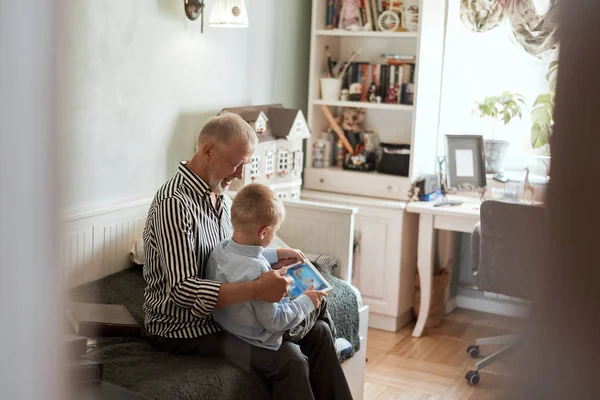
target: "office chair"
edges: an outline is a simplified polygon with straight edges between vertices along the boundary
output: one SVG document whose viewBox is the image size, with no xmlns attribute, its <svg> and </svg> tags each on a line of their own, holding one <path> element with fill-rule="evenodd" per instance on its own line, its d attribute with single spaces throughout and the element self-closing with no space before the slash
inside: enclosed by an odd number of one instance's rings
<svg viewBox="0 0 600 400">
<path fill-rule="evenodd" d="M 473 278 L 478 288 L 485 291 L 531 301 L 533 297 L 536 270 L 541 262 L 545 242 L 544 238 L 547 231 L 546 211 L 544 207 L 491 200 L 483 202 L 480 208 L 480 220 L 474 229 L 471 241 L 471 265 Z M 478 384 L 480 379 L 479 371 L 514 351 L 523 339 L 522 335 L 515 334 L 477 339 L 475 344 L 468 347 L 467 352 L 472 357 L 478 357 L 481 345 L 507 345 L 500 350 L 477 362 L 474 370 L 468 372 L 465 377 L 470 384 Z"/>
</svg>

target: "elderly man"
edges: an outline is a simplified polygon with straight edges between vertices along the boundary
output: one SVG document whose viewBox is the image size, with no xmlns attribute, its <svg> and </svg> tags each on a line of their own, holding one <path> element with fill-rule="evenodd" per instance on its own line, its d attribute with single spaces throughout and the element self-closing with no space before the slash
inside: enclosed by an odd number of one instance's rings
<svg viewBox="0 0 600 400">
<path fill-rule="evenodd" d="M 232 234 L 230 215 L 231 200 L 223 195 L 233 180 L 243 178 L 243 167 L 249 162 L 257 142 L 256 134 L 242 118 L 233 113 L 210 118 L 198 134 L 196 151 L 189 162 L 182 162 L 176 174 L 159 189 L 150 208 L 146 226 L 143 233 L 146 258 L 144 273 L 146 283 L 144 308 L 146 329 L 155 348 L 178 354 L 225 357 L 247 371 L 255 370 L 270 383 L 273 399 L 351 399 L 350 391 L 337 357 L 331 332 L 325 324 L 317 326 L 299 343 L 284 342 L 277 352 L 253 346 L 221 329 L 213 320 L 210 313 L 214 309 L 251 300 L 279 302 L 288 289 L 289 281 L 283 276 L 285 268 L 264 273 L 258 280 L 252 282 L 225 284 L 204 279 L 209 254 L 218 243 Z M 278 260 L 284 265 L 287 260 Z"/>
</svg>

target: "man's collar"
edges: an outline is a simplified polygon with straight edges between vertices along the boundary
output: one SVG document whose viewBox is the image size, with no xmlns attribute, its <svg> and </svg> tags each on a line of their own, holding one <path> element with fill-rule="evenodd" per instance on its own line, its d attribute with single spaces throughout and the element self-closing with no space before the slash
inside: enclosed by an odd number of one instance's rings
<svg viewBox="0 0 600 400">
<path fill-rule="evenodd" d="M 261 256 L 265 249 L 265 248 L 261 246 L 243 245 L 237 243 L 232 239 L 230 239 L 226 246 L 231 250 L 241 255 L 252 257 L 256 258 Z"/>
<path fill-rule="evenodd" d="M 212 192 L 208 184 L 204 182 L 201 178 L 187 167 L 187 161 L 181 161 L 178 168 L 178 173 L 184 178 L 184 182 L 191 188 L 196 191 L 202 196 L 208 196 Z"/>
</svg>

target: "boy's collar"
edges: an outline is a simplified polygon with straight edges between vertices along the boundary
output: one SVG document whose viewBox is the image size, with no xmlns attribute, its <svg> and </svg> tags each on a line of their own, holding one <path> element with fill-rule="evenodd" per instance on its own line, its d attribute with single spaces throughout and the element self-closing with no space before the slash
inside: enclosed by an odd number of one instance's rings
<svg viewBox="0 0 600 400">
<path fill-rule="evenodd" d="M 252 257 L 260 257 L 266 248 L 261 246 L 247 245 L 238 244 L 231 238 L 227 244 L 227 248 L 228 247 L 235 252 L 242 255 Z"/>
</svg>

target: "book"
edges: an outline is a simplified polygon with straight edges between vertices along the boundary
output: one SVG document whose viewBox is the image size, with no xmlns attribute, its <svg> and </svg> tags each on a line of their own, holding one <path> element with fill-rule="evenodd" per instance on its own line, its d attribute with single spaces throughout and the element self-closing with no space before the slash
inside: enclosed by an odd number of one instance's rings
<svg viewBox="0 0 600 400">
<path fill-rule="evenodd" d="M 102 304 L 71 302 L 67 308 L 66 313 L 76 333 L 81 336 L 90 337 L 116 336 L 127 337 L 137 337 L 141 336 L 142 328 L 129 312 L 125 306 L 114 304 Z"/>
<path fill-rule="evenodd" d="M 315 267 L 308 261 L 303 262 L 298 262 L 287 267 L 286 275 L 292 278 L 293 282 L 290 286 L 289 291 L 290 297 L 293 299 L 299 296 L 311 287 L 311 285 L 314 285 L 314 290 L 326 292 L 330 291 L 332 287 Z"/>
</svg>

